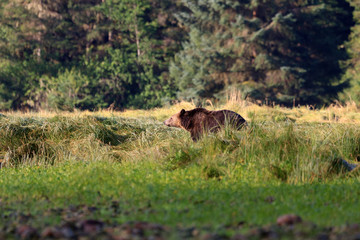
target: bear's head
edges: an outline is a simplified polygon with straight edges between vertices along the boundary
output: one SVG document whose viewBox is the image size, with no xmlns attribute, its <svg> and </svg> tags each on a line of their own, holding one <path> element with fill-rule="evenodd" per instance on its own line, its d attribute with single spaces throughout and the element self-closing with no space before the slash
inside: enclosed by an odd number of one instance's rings
<svg viewBox="0 0 360 240">
<path fill-rule="evenodd" d="M 183 126 L 181 124 L 181 120 L 184 115 L 186 111 L 183 108 L 179 113 L 175 114 L 168 119 L 163 122 L 166 126 L 173 127 L 183 128 Z"/>
</svg>

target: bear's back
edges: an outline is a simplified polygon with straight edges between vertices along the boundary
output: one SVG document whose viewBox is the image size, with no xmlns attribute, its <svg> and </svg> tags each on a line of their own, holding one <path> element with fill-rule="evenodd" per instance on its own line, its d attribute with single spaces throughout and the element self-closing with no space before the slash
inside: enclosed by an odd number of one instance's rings
<svg viewBox="0 0 360 240">
<path fill-rule="evenodd" d="M 211 123 L 211 125 L 215 125 L 217 124 L 221 126 L 223 126 L 227 124 L 231 126 L 239 129 L 240 128 L 246 123 L 245 119 L 235 112 L 234 111 L 226 110 L 220 110 L 218 111 L 211 111 L 210 114 L 213 117 L 209 118 L 212 119 Z M 212 122 L 213 120 L 214 122 L 213 124 Z"/>
<path fill-rule="evenodd" d="M 236 128 L 240 128 L 246 123 L 245 119 L 240 116 L 240 115 L 233 111 L 228 110 L 210 111 L 203 108 L 196 108 L 191 110 L 186 113 L 187 116 L 185 117 L 187 122 L 192 122 L 188 126 L 198 129 L 200 128 L 212 131 L 215 131 L 226 124 L 228 124 Z"/>
<path fill-rule="evenodd" d="M 186 130 L 190 131 L 192 138 L 195 142 L 202 135 L 204 131 L 216 132 L 221 128 L 228 124 L 233 127 L 239 129 L 245 125 L 246 125 L 245 119 L 235 112 L 228 110 L 210 111 L 203 108 L 196 108 L 190 111 L 186 111 L 180 116 L 181 126 Z"/>
</svg>

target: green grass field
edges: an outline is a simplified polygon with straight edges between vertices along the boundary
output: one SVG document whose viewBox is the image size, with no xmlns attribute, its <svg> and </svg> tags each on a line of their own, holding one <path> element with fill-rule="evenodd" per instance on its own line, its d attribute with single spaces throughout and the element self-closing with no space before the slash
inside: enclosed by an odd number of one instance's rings
<svg viewBox="0 0 360 240">
<path fill-rule="evenodd" d="M 62 238 L 149 239 L 155 237 L 162 239 L 260 239 L 317 239 L 322 236 L 335 237 L 342 240 L 360 233 L 360 214 L 360 176 L 358 168 L 349 172 L 339 163 L 342 159 L 355 164 L 360 160 L 360 113 L 355 106 L 339 106 L 313 111 L 302 108 L 291 109 L 259 107 L 229 101 L 227 105 L 219 107 L 237 111 L 249 121 L 249 127 L 241 132 L 227 128 L 216 134 L 211 134 L 194 143 L 186 131 L 163 126 L 161 122 L 184 107 L 187 111 L 195 106 L 189 103 L 181 103 L 171 107 L 146 111 L 132 110 L 122 112 L 24 113 L 5 113 L 0 118 L 0 156 L 3 166 L 0 170 L 0 238 Z M 277 218 L 286 214 L 294 214 L 301 217 L 303 223 L 283 227 L 276 224 Z M 68 224 L 72 230 L 66 231 Z M 93 224 L 90 220 L 98 220 Z"/>
</svg>

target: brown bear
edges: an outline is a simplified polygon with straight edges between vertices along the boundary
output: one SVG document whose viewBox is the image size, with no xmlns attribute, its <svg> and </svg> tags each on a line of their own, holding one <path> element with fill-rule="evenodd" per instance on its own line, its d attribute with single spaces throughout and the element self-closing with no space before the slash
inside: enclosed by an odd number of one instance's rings
<svg viewBox="0 0 360 240">
<path fill-rule="evenodd" d="M 166 125 L 170 127 L 175 127 L 182 128 L 190 132 L 193 140 L 196 141 L 200 138 L 204 131 L 216 132 L 223 126 L 227 123 L 236 128 L 239 129 L 247 125 L 245 119 L 235 112 L 229 110 L 211 111 L 207 110 L 203 108 L 196 108 L 187 112 L 183 109 L 178 113 L 172 116 L 168 119 L 163 122 Z"/>
</svg>

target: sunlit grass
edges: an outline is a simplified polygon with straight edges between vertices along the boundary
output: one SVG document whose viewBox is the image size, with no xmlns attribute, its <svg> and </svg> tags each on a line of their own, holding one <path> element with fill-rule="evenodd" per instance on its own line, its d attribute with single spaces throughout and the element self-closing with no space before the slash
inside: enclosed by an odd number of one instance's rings
<svg viewBox="0 0 360 240">
<path fill-rule="evenodd" d="M 227 127 L 216 134 L 205 135 L 199 142 L 192 142 L 189 133 L 181 129 L 169 128 L 162 124 L 163 120 L 184 108 L 188 110 L 195 105 L 183 102 L 168 108 L 148 110 L 127 110 L 123 112 L 106 111 L 61 113 L 51 112 L 27 113 L 4 113 L 0 118 L 0 158 L 2 162 L 0 173 L 0 210 L 13 209 L 41 215 L 50 208 L 65 207 L 69 205 L 91 205 L 103 209 L 95 217 L 110 221 L 140 220 L 174 225 L 191 226 L 234 224 L 245 221 L 248 225 L 274 222 L 277 216 L 287 213 L 293 213 L 322 225 L 341 224 L 360 221 L 359 217 L 352 213 L 358 210 L 359 171 L 347 172 L 338 162 L 342 160 L 357 164 L 360 158 L 360 130 L 358 126 L 360 114 L 355 106 L 335 106 L 313 111 L 304 107 L 291 109 L 262 107 L 244 102 L 235 103 L 228 100 L 227 105 L 216 107 L 209 105 L 209 109 L 229 109 L 240 113 L 249 123 L 248 128 L 238 131 Z M 106 211 L 112 201 L 119 201 L 126 210 L 115 216 Z M 37 224 L 42 225 L 60 220 L 56 217 L 45 220 L 37 219 Z"/>
<path fill-rule="evenodd" d="M 2 176 L 0 180 L 0 194 L 2 198 L 2 204 L 0 210 L 14 209 L 25 214 L 30 213 L 35 216 L 40 215 L 37 225 L 42 226 L 50 223 L 55 224 L 60 223 L 56 215 L 40 220 L 45 211 L 50 208 L 64 208 L 81 205 L 95 206 L 103 210 L 93 217 L 107 221 L 119 221 L 120 223 L 130 221 L 146 221 L 175 226 L 202 226 L 235 225 L 241 221 L 251 226 L 275 222 L 278 216 L 289 213 L 296 213 L 304 219 L 325 226 L 336 225 L 360 221 L 359 215 L 353 213 L 359 211 L 358 198 L 360 186 L 358 181 L 351 180 L 320 184 L 312 184 L 290 185 L 271 182 L 254 183 L 248 181 L 247 173 L 228 175 L 222 179 L 205 177 L 202 171 L 203 167 L 195 166 L 165 171 L 153 165 L 144 162 L 136 165 L 128 163 L 122 164 L 99 162 L 92 163 L 73 163 L 63 164 L 49 168 L 44 166 L 2 170 Z M 107 210 L 110 206 L 112 201 L 118 201 L 122 210 L 115 216 Z M 240 173 L 246 169 L 237 169 L 236 173 Z M 0 219 L 0 223 L 4 223 L 5 219 Z"/>
<path fill-rule="evenodd" d="M 207 101 L 205 108 L 212 110 L 228 109 L 237 112 L 249 121 L 253 119 L 257 121 L 281 121 L 288 119 L 299 123 L 306 122 L 337 123 L 360 123 L 360 110 L 354 102 L 349 102 L 344 105 L 334 104 L 325 108 L 313 109 L 309 106 L 301 106 L 293 108 L 286 108 L 278 106 L 273 107 L 267 106 L 259 106 L 255 104 L 241 100 L 236 99 L 232 100 L 231 97 L 225 104 L 217 105 Z M 81 111 L 75 110 L 71 112 L 41 111 L 37 112 L 7 112 L 1 113 L 6 116 L 19 117 L 38 117 L 51 118 L 59 115 L 67 117 L 99 116 L 109 118 L 114 117 L 137 118 L 150 118 L 162 121 L 166 119 L 170 116 L 178 112 L 182 109 L 189 110 L 196 107 L 192 102 L 180 102 L 179 103 L 166 107 L 160 108 L 156 108 L 149 110 L 135 110 L 127 109 L 123 111 L 111 111 L 106 109 L 95 111 Z"/>
</svg>

